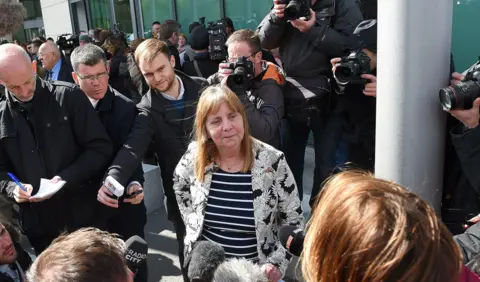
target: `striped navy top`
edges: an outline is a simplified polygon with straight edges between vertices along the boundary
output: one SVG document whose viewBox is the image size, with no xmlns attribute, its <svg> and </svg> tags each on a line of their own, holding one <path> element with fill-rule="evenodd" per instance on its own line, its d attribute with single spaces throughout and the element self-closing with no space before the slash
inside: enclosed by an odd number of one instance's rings
<svg viewBox="0 0 480 282">
<path fill-rule="evenodd" d="M 258 260 L 257 243 L 254 215 L 253 201 L 252 182 L 251 173 L 229 173 L 220 169 L 212 175 L 212 179 L 208 201 L 205 216 L 205 220 L 202 235 L 203 239 L 214 242 L 222 246 L 225 251 L 226 257 L 242 257 L 254 261 Z"/>
</svg>

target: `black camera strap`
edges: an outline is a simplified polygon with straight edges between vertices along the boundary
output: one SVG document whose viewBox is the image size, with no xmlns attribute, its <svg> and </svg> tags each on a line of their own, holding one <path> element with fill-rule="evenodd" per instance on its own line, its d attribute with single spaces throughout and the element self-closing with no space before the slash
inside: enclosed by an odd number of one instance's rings
<svg viewBox="0 0 480 282">
<path fill-rule="evenodd" d="M 203 75 L 199 67 L 197 60 L 194 60 L 193 62 L 195 70 L 196 70 L 196 72 L 199 77 L 203 77 Z"/>
</svg>

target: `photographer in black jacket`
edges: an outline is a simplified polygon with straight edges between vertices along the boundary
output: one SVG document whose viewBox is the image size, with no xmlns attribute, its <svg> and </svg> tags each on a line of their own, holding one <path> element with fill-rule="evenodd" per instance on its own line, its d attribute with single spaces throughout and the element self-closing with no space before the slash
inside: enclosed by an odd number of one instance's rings
<svg viewBox="0 0 480 282">
<path fill-rule="evenodd" d="M 442 218 L 450 230 L 454 234 L 458 234 L 463 232 L 466 221 L 474 217 L 480 213 L 480 175 L 477 168 L 480 164 L 480 128 L 479 123 L 480 115 L 479 111 L 480 103 L 480 98 L 476 98 L 471 102 L 470 106 L 454 107 L 448 111 L 458 122 L 449 127 L 451 142 L 453 146 L 454 154 L 447 154 L 446 161 L 444 192 L 444 198 L 442 202 Z M 451 89 L 453 85 L 462 83 L 465 78 L 462 74 L 456 73 L 452 73 Z M 459 96 L 457 102 L 463 100 L 464 94 L 459 92 Z M 471 87 L 464 90 L 470 91 L 476 89 Z"/>
<path fill-rule="evenodd" d="M 319 187 L 332 170 L 334 165 L 339 136 L 340 120 L 338 116 L 329 121 L 328 111 L 329 105 L 330 84 L 329 79 L 331 72 L 330 59 L 344 55 L 349 43 L 349 38 L 357 25 L 362 19 L 361 13 L 354 1 L 346 0 L 308 0 L 295 2 L 306 4 L 301 15 L 292 14 L 285 3 L 293 1 L 274 0 L 274 6 L 270 13 L 266 16 L 257 29 L 262 43 L 262 47 L 269 50 L 279 47 L 281 56 L 288 83 L 285 92 L 287 121 L 286 122 L 287 132 L 283 134 L 285 138 L 283 148 L 299 189 L 300 196 L 303 196 L 303 180 L 304 156 L 309 134 L 312 130 L 314 136 L 315 156 L 314 187 Z M 317 195 L 312 195 L 312 199 Z"/>
<path fill-rule="evenodd" d="M 352 52 L 348 57 L 340 58 L 335 58 L 331 60 L 334 75 L 336 82 L 336 87 L 335 92 L 339 95 L 337 103 L 336 111 L 341 112 L 344 120 L 341 140 L 347 143 L 347 159 L 356 167 L 366 170 L 373 171 L 375 158 L 375 135 L 376 113 L 376 65 L 377 57 L 376 53 L 377 39 L 377 24 L 376 20 L 368 20 L 360 23 L 354 33 L 353 39 L 357 42 L 352 45 Z M 348 69 L 350 64 L 361 65 L 360 70 L 366 73 L 360 73 L 354 76 L 349 72 L 347 72 L 349 76 L 342 75 L 342 69 Z"/>
<path fill-rule="evenodd" d="M 263 60 L 259 36 L 250 30 L 242 29 L 231 34 L 226 43 L 228 50 L 228 63 L 221 63 L 217 73 L 208 78 L 209 83 L 212 84 L 223 82 L 227 84 L 241 99 L 245 108 L 252 136 L 277 148 L 280 148 L 280 124 L 284 114 L 284 103 L 283 88 L 285 80 L 282 70 L 274 64 Z M 239 85 L 234 82 L 233 75 L 238 69 L 239 65 L 247 76 L 236 75 L 238 78 L 245 81 L 245 84 Z"/>
</svg>

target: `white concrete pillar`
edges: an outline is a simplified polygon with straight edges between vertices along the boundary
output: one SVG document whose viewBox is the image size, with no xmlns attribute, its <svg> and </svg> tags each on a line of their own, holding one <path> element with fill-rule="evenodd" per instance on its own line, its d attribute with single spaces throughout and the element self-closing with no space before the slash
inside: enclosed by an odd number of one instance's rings
<svg viewBox="0 0 480 282">
<path fill-rule="evenodd" d="M 70 11 L 69 0 L 40 0 L 40 3 L 42 11 L 42 15 L 45 31 L 46 38 L 51 37 L 56 40 L 59 35 L 66 33 L 72 33 L 73 30 Z"/>
<path fill-rule="evenodd" d="M 449 0 L 378 0 L 378 69 L 376 147 L 376 157 L 375 172 L 377 177 L 388 179 L 405 186 L 431 203 L 438 211 L 440 207 L 443 173 L 445 127 L 445 116 L 438 101 L 438 90 L 448 83 L 450 57 L 453 3 Z"/>
</svg>

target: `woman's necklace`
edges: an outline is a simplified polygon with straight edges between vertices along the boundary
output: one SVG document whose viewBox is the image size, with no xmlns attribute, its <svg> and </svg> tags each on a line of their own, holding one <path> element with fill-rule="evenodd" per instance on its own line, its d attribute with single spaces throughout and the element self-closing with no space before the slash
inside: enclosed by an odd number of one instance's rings
<svg viewBox="0 0 480 282">
<path fill-rule="evenodd" d="M 232 172 L 230 171 L 234 171 L 240 166 L 238 165 L 242 164 L 243 160 L 241 160 L 241 161 L 229 164 L 227 164 L 222 161 L 219 162 L 220 167 L 224 169 L 226 168 L 227 171 Z"/>
</svg>

